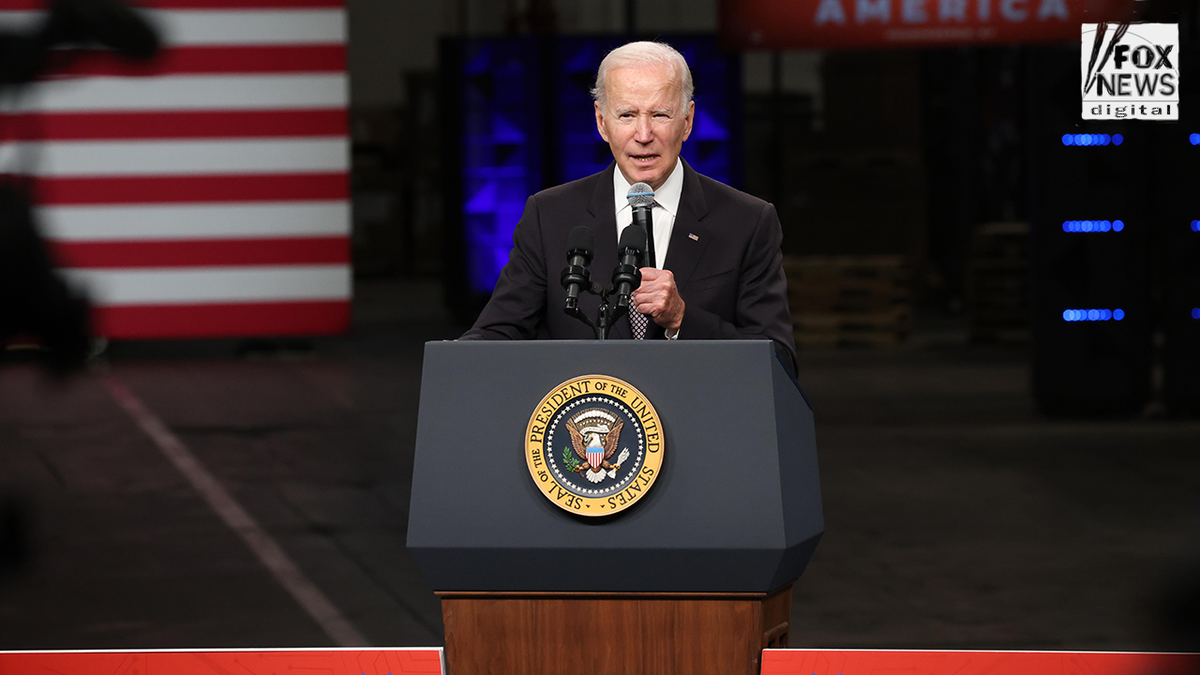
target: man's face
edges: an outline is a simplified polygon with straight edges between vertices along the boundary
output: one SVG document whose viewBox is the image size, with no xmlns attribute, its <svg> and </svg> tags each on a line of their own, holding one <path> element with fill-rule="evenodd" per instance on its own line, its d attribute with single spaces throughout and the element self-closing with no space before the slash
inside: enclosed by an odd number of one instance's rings
<svg viewBox="0 0 1200 675">
<path fill-rule="evenodd" d="M 630 184 L 645 182 L 655 191 L 663 184 L 675 165 L 683 143 L 689 137 L 692 127 L 694 103 L 689 102 L 685 111 L 679 109 L 681 96 L 678 86 L 672 81 L 672 69 L 665 65 L 615 68 L 606 75 L 606 110 L 597 101 L 595 105 L 596 122 L 600 134 L 609 145 L 619 169 Z"/>
</svg>

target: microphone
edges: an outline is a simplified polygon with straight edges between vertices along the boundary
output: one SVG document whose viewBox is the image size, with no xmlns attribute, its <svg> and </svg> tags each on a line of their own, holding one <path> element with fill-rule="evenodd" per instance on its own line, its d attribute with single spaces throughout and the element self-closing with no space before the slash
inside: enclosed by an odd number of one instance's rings
<svg viewBox="0 0 1200 675">
<path fill-rule="evenodd" d="M 653 230 L 651 213 L 654 203 L 654 192 L 647 183 L 640 182 L 632 185 L 627 193 L 627 199 L 632 208 L 633 214 L 633 224 L 645 231 L 647 238 L 643 250 L 645 254 L 643 267 L 656 267 Z"/>
<path fill-rule="evenodd" d="M 612 279 L 614 288 L 617 295 L 617 307 L 627 308 L 630 303 L 630 294 L 640 286 L 641 274 L 637 265 L 638 259 L 645 247 L 647 240 L 646 233 L 638 227 L 632 225 L 627 227 L 623 230 L 618 247 L 619 262 L 614 270 Z"/>
<path fill-rule="evenodd" d="M 561 274 L 561 282 L 567 292 L 564 310 L 570 312 L 578 307 L 578 297 L 581 291 L 591 288 L 590 272 L 587 268 L 592 260 L 595 237 L 594 232 L 590 227 L 580 225 L 574 228 L 569 232 L 567 240 L 567 260 L 568 264 Z"/>
</svg>

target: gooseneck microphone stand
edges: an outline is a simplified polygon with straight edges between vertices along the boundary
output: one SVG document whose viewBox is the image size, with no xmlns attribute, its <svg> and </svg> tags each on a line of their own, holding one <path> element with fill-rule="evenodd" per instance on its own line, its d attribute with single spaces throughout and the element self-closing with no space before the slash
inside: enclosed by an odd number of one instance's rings
<svg viewBox="0 0 1200 675">
<path fill-rule="evenodd" d="M 627 227 L 619 244 L 619 262 L 613 273 L 613 287 L 604 287 L 592 281 L 587 266 L 591 259 L 591 251 L 574 248 L 568 253 L 568 266 L 563 270 L 560 280 L 563 286 L 568 292 L 563 311 L 595 330 L 596 340 L 606 340 L 612 325 L 629 311 L 631 302 L 630 294 L 640 286 L 641 274 L 637 265 L 645 245 L 645 233 L 637 228 Z M 600 301 L 596 321 L 592 321 L 578 306 L 578 293 L 585 291 L 600 296 Z M 616 303 L 610 303 L 609 297 L 616 290 Z"/>
</svg>

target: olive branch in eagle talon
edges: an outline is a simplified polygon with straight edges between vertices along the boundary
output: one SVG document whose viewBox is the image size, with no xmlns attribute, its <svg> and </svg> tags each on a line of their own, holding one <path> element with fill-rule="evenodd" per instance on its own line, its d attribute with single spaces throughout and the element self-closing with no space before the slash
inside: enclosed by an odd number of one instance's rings
<svg viewBox="0 0 1200 675">
<path fill-rule="evenodd" d="M 562 452 L 562 457 L 565 465 L 568 470 L 574 472 L 578 471 L 581 464 L 579 460 L 572 454 L 572 450 L 568 446 L 564 446 Z"/>
<path fill-rule="evenodd" d="M 624 422 L 618 422 L 606 433 L 602 435 L 597 431 L 588 431 L 586 440 L 574 420 L 568 420 L 565 425 L 570 433 L 573 451 L 582 461 L 572 468 L 593 483 L 600 483 L 605 477 L 614 478 L 617 471 L 628 456 L 628 448 L 623 451 L 615 464 L 610 464 L 609 460 L 616 450 Z M 592 449 L 592 455 L 601 454 L 598 466 L 594 466 L 588 458 L 588 449 Z"/>
</svg>

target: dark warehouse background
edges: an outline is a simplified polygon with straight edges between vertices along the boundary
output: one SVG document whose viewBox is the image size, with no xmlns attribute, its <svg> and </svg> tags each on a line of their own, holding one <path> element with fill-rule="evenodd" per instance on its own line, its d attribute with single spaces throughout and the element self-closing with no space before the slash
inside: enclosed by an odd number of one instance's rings
<svg viewBox="0 0 1200 675">
<path fill-rule="evenodd" d="M 697 127 L 684 155 L 698 169 L 778 206 L 802 384 L 815 409 L 827 532 L 794 595 L 792 647 L 1123 650 L 1200 650 L 1200 226 L 1199 94 L 1191 80 L 1200 70 L 1198 4 L 1138 0 L 1142 17 L 1180 24 L 1182 113 L 1179 123 L 1079 121 L 1079 42 L 834 50 L 732 51 L 721 47 L 717 0 L 459 0 L 453 3 L 347 0 L 354 278 L 352 327 L 344 336 L 107 342 L 84 373 L 60 378 L 41 371 L 31 350 L 12 345 L 0 365 L 0 649 L 324 646 L 339 642 L 308 615 L 199 496 L 121 401 L 130 391 L 198 460 L 343 614 L 365 643 L 378 646 L 441 645 L 441 609 L 404 550 L 423 343 L 461 335 L 486 299 L 527 194 L 608 165 L 585 92 L 604 52 L 631 37 L 665 39 L 686 52 L 697 80 Z M 1076 144 L 1078 135 L 1105 136 L 1106 144 Z M 1067 222 L 1109 223 L 1081 233 Z"/>
</svg>

